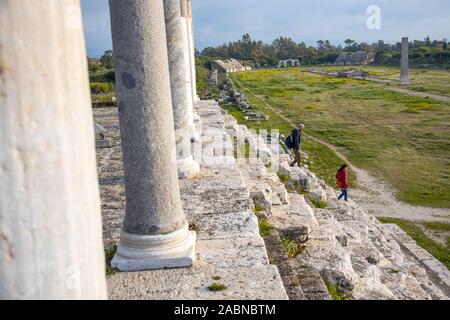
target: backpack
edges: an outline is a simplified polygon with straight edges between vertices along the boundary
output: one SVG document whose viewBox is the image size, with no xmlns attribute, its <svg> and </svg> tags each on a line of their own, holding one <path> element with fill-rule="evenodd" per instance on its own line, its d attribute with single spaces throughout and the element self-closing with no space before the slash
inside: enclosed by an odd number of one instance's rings
<svg viewBox="0 0 450 320">
<path fill-rule="evenodd" d="M 293 143 L 294 145 L 293 141 L 292 134 L 288 136 L 285 141 L 285 146 L 290 149 L 291 148 L 293 148 Z"/>
</svg>

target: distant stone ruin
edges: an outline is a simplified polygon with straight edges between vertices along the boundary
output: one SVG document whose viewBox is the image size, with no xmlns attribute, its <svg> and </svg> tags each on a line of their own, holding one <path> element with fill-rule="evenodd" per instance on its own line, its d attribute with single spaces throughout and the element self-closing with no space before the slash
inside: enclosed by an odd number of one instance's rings
<svg viewBox="0 0 450 320">
<path fill-rule="evenodd" d="M 410 84 L 409 79 L 409 42 L 407 37 L 403 37 L 402 39 L 401 46 L 401 67 L 400 84 L 404 86 L 405 86 Z"/>
<path fill-rule="evenodd" d="M 269 116 L 259 111 L 254 111 L 245 94 L 238 90 L 231 79 L 227 76 L 224 81 L 220 85 L 220 98 L 217 102 L 221 105 L 229 106 L 236 105 L 245 115 L 243 120 L 249 121 L 253 123 L 259 123 L 262 121 L 269 121 Z"/>
<path fill-rule="evenodd" d="M 337 66 L 360 66 L 367 65 L 373 62 L 374 60 L 372 56 L 367 52 L 361 51 L 357 51 L 359 52 L 342 52 L 338 57 L 335 62 L 336 67 Z"/>
<path fill-rule="evenodd" d="M 224 73 L 228 73 L 253 70 L 252 69 L 251 67 L 242 65 L 239 61 L 233 58 L 229 58 L 231 59 L 221 60 L 214 60 L 213 62 L 213 66 L 211 66 L 219 71 L 219 72 Z"/>
<path fill-rule="evenodd" d="M 300 61 L 297 59 L 288 59 L 284 60 L 280 60 L 278 64 L 278 68 L 284 68 L 300 66 Z"/>
<path fill-rule="evenodd" d="M 343 78 L 359 78 L 363 79 L 368 77 L 369 76 L 369 72 L 363 70 L 355 69 L 348 69 L 346 70 L 338 71 L 337 74 L 338 77 Z"/>
<path fill-rule="evenodd" d="M 219 83 L 218 70 L 214 68 L 209 73 L 208 77 L 206 81 L 206 84 L 209 89 L 211 89 L 219 85 Z"/>
</svg>

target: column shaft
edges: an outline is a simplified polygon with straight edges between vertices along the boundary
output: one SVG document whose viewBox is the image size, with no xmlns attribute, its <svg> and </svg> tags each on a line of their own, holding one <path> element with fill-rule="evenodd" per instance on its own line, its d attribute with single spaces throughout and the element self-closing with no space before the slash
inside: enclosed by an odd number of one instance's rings
<svg viewBox="0 0 450 320">
<path fill-rule="evenodd" d="M 191 177 L 199 172 L 199 164 L 193 160 L 191 148 L 191 136 L 194 131 L 193 108 L 192 94 L 186 90 L 186 85 L 191 83 L 190 74 L 190 66 L 186 54 L 185 30 L 182 22 L 180 4 L 180 0 L 164 0 L 169 65 L 171 84 L 172 103 L 174 118 L 175 135 L 179 178 Z"/>
<path fill-rule="evenodd" d="M 0 119 L 0 299 L 106 299 L 106 288 L 99 191 L 95 155 L 95 142 L 80 5 L 78 0 L 2 0 L 0 6 L 0 108 L 2 113 Z"/>
<path fill-rule="evenodd" d="M 139 270 L 192 265 L 194 258 L 195 234 L 189 232 L 185 216 L 182 210 L 177 172 L 174 125 L 170 84 L 163 0 L 110 0 L 111 23 L 116 64 L 116 87 L 117 91 L 124 163 L 126 198 L 126 212 L 118 251 L 112 262 L 113 266 L 124 271 Z"/>
<path fill-rule="evenodd" d="M 193 25 L 193 21 L 192 4 L 191 0 L 186 0 L 187 6 L 187 24 L 188 36 L 190 56 L 191 73 L 192 91 L 193 101 L 195 106 L 199 100 L 197 92 L 196 71 L 195 47 Z"/>
<path fill-rule="evenodd" d="M 403 37 L 405 38 L 402 38 L 401 47 L 401 77 L 400 82 L 401 80 L 401 85 L 409 85 L 409 42 L 407 37 Z"/>
</svg>

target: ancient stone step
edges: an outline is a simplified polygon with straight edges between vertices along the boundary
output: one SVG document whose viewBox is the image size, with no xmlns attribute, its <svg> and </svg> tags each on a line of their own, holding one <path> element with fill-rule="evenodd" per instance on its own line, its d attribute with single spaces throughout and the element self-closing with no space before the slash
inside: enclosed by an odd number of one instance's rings
<svg viewBox="0 0 450 320">
<path fill-rule="evenodd" d="M 295 260 L 291 260 L 290 265 L 291 267 L 297 275 L 297 278 L 304 294 L 305 294 L 306 299 L 311 300 L 332 300 L 332 299 L 328 291 L 327 287 L 318 271 L 314 269 L 307 268 L 300 264 Z"/>
<path fill-rule="evenodd" d="M 285 288 L 290 300 L 305 300 L 306 298 L 303 292 L 299 282 L 297 273 L 293 269 L 289 264 L 289 260 L 287 256 L 283 245 L 279 235 L 277 231 L 273 231 L 271 235 L 263 237 L 265 242 L 267 251 L 270 263 L 276 265 L 279 271 Z"/>
<path fill-rule="evenodd" d="M 294 194 L 289 194 L 290 204 L 273 207 L 272 212 L 268 219 L 270 224 L 276 228 L 282 235 L 291 237 L 299 242 L 303 242 L 307 241 L 311 232 L 318 224 L 311 207 L 306 202 L 302 195 Z"/>
</svg>

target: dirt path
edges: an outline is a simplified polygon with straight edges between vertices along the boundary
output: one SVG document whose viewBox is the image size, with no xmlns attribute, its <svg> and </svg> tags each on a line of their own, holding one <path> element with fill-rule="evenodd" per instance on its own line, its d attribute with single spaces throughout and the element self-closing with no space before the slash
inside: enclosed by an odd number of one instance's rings
<svg viewBox="0 0 450 320">
<path fill-rule="evenodd" d="M 352 164 L 343 153 L 342 153 L 333 145 L 307 134 L 303 134 L 308 138 L 317 142 L 331 149 L 341 158 L 345 161 L 356 174 L 359 187 L 359 189 L 350 190 L 350 196 L 362 207 L 366 209 L 370 213 L 376 216 L 399 218 L 410 220 L 423 221 L 439 221 L 450 222 L 450 209 L 440 209 L 411 205 L 398 200 L 395 195 L 396 191 L 390 186 L 372 175 L 367 171 L 359 168 Z M 292 121 L 270 105 L 265 100 L 262 96 L 256 94 L 240 82 L 239 83 L 246 91 L 261 101 L 269 109 L 280 116 L 281 118 L 294 127 L 297 126 Z"/>
<path fill-rule="evenodd" d="M 388 87 L 385 89 L 392 91 L 403 93 L 420 97 L 425 98 L 429 98 L 437 100 L 443 102 L 450 102 L 450 97 L 434 94 L 423 92 L 415 91 L 407 89 L 395 87 Z"/>
</svg>

